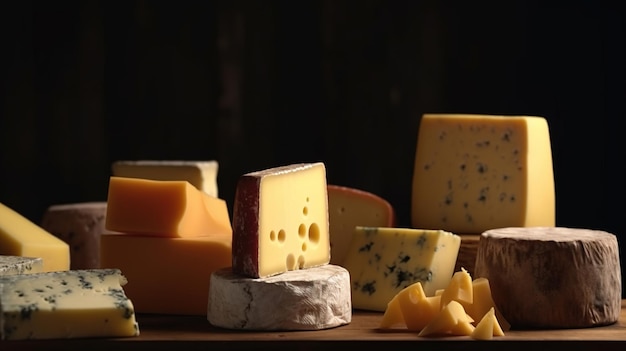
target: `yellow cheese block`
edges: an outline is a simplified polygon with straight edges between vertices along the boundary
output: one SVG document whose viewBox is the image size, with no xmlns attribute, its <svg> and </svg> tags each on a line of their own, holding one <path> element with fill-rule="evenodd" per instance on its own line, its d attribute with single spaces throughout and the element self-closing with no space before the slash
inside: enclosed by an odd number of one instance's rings
<svg viewBox="0 0 626 351">
<path fill-rule="evenodd" d="M 217 182 L 218 162 L 214 160 L 202 161 L 172 160 L 119 160 L 112 163 L 112 176 L 139 178 L 155 180 L 182 180 L 187 181 L 197 188 L 214 197 L 218 197 L 218 186 Z"/>
<path fill-rule="evenodd" d="M 70 270 L 70 249 L 68 244 L 63 241 L 34 223 L 14 210 L 5 205 L 0 202 L 0 255 L 7 255 L 33 257 L 43 259 L 43 272 Z"/>
<path fill-rule="evenodd" d="M 325 164 L 318 162 L 282 166 L 244 174 L 239 179 L 236 190 L 233 213 L 233 272 L 253 278 L 260 278 L 295 270 L 328 264 L 330 260 L 328 201 Z"/>
<path fill-rule="evenodd" d="M 350 272 L 351 280 L 353 307 L 357 309 L 380 311 L 384 311 L 389 303 L 396 294 L 406 287 L 420 281 L 427 296 L 433 295 L 435 290 L 445 288 L 449 283 L 454 272 L 454 268 L 460 244 L 460 237 L 448 232 L 437 230 L 425 230 L 405 228 L 357 227 L 343 266 Z"/>
<path fill-rule="evenodd" d="M 199 190 L 186 181 L 164 181 L 112 176 L 109 183 L 107 204 L 106 229 L 111 231 L 152 236 L 173 237 L 192 237 L 224 235 L 229 236 L 233 233 L 227 206 L 224 200 L 209 195 Z"/>
<path fill-rule="evenodd" d="M 347 253 L 356 226 L 381 227 L 394 227 L 396 223 L 396 217 L 395 210 L 388 201 L 377 195 L 366 191 L 349 187 L 328 184 L 328 206 L 330 233 L 331 256 L 330 263 L 341 265 Z"/>
<path fill-rule="evenodd" d="M 126 294 L 133 301 L 136 312 L 145 313 L 196 315 L 207 315 L 209 283 L 211 274 L 220 268 L 229 267 L 231 263 L 232 239 L 226 236 L 185 238 L 168 238 L 108 233 L 101 236 L 101 268 L 118 268 L 123 271 L 129 282 L 125 287 Z"/>
<path fill-rule="evenodd" d="M 525 116 L 504 116 L 453 114 L 427 114 L 422 117 L 419 128 L 415 158 L 412 186 L 412 226 L 416 228 L 439 229 L 466 234 L 479 234 L 488 229 L 504 227 L 555 226 L 555 191 L 550 136 L 547 122 L 543 117 Z"/>
</svg>

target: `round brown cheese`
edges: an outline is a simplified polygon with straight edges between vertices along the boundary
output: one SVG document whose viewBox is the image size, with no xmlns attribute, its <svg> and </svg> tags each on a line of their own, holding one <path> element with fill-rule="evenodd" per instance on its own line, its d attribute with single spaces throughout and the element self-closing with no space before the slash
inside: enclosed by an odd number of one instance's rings
<svg viewBox="0 0 626 351">
<path fill-rule="evenodd" d="M 251 330 L 315 330 L 331 328 L 350 323 L 352 314 L 349 272 L 341 266 L 328 264 L 322 266 L 290 271 L 265 278 L 251 278 L 233 273 L 232 268 L 225 268 L 212 273 L 210 280 L 207 319 L 214 326 L 228 329 Z"/>
<path fill-rule="evenodd" d="M 559 227 L 512 227 L 485 231 L 481 236 L 477 253 L 474 276 L 489 279 L 493 300 L 504 317 L 515 329 L 542 328 L 577 328 L 599 326 L 615 323 L 619 318 L 621 306 L 621 275 L 617 237 L 605 231 Z"/>
</svg>

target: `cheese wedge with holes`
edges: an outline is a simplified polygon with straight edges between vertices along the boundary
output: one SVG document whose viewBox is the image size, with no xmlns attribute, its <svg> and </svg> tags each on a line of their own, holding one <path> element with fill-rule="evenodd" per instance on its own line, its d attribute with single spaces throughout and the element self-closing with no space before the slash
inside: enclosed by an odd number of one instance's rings
<svg viewBox="0 0 626 351">
<path fill-rule="evenodd" d="M 388 304 L 397 293 L 413 283 L 420 282 L 427 296 L 433 295 L 435 290 L 445 288 L 451 280 L 460 244 L 460 237 L 449 232 L 438 230 L 425 230 L 405 228 L 357 227 L 343 266 L 349 270 L 351 277 L 353 307 L 357 309 L 380 311 L 385 311 Z"/>
<path fill-rule="evenodd" d="M 41 223 L 41 227 L 62 240 L 68 244 L 70 248 L 70 269 L 86 269 L 99 268 L 100 240 L 100 236 L 105 230 L 105 223 L 107 203 L 103 201 L 101 202 L 85 202 L 77 203 L 57 204 L 49 206 L 44 213 Z"/>
<path fill-rule="evenodd" d="M 200 190 L 213 197 L 218 197 L 218 186 L 217 182 L 218 168 L 218 162 L 214 160 L 200 161 L 176 160 L 119 160 L 112 163 L 112 176 L 139 178 L 155 180 L 183 180 L 188 182 Z"/>
<path fill-rule="evenodd" d="M 69 245 L 62 240 L 56 237 L 14 210 L 5 205 L 0 202 L 0 255 L 6 255 L 32 257 L 41 258 L 43 261 L 43 272 L 69 270 L 70 268 L 70 250 Z"/>
<path fill-rule="evenodd" d="M 0 278 L 0 339 L 7 340 L 82 338 L 89 337 L 128 337 L 140 335 L 132 302 L 124 293 L 123 286 L 127 281 L 118 269 L 109 270 L 74 270 L 5 276 Z"/>
<path fill-rule="evenodd" d="M 329 263 L 341 265 L 347 253 L 356 226 L 383 227 L 394 227 L 396 223 L 396 216 L 395 211 L 391 204 L 383 198 L 373 193 L 362 190 L 349 187 L 328 184 L 328 205 L 330 232 L 331 258 Z"/>
<path fill-rule="evenodd" d="M 231 224 L 227 206 L 224 200 L 211 196 L 199 190 L 186 181 L 164 181 L 112 176 L 109 182 L 105 228 L 110 231 L 143 235 L 169 237 L 193 237 L 223 235 L 230 236 L 232 232 Z"/>
<path fill-rule="evenodd" d="M 554 227 L 509 227 L 489 230 L 481 234 L 475 268 L 475 276 L 488 279 L 493 300 L 498 309 L 513 328 L 580 328 L 607 325 L 617 322 L 621 313 L 622 292 L 621 273 L 618 242 L 616 236 L 605 231 L 580 228 Z"/>
<path fill-rule="evenodd" d="M 316 330 L 332 328 L 351 323 L 352 316 L 349 272 L 340 266 L 328 264 L 305 269 L 288 271 L 282 274 L 264 278 L 249 278 L 234 273 L 230 267 L 212 273 L 210 284 L 207 318 L 212 325 L 223 328 L 242 330 Z"/>
<path fill-rule="evenodd" d="M 101 266 L 107 268 L 120 268 L 129 281 L 125 288 L 126 294 L 133 302 L 137 313 L 147 313 L 193 315 L 206 315 L 207 307 L 207 298 L 210 277 L 212 273 L 231 264 L 232 238 L 228 236 L 214 236 L 183 238 L 171 238 L 105 233 L 101 239 Z"/>
<path fill-rule="evenodd" d="M 288 271 L 313 267 L 328 264 L 330 260 L 328 201 L 325 164 L 319 162 L 288 165 L 249 173 L 240 177 L 236 189 L 233 211 L 233 271 L 238 274 L 254 278 L 266 277 Z"/>
<path fill-rule="evenodd" d="M 458 114 L 424 114 L 419 127 L 413 174 L 411 220 L 414 228 L 441 229 L 462 234 L 479 234 L 488 229 L 515 226 L 555 226 L 555 189 L 549 128 L 545 118 L 532 116 L 501 116 Z"/>
<path fill-rule="evenodd" d="M 0 276 L 12 275 L 17 274 L 21 274 L 38 273 L 43 272 L 43 260 L 40 258 L 25 257 L 19 256 L 14 256 L 0 255 Z"/>
</svg>

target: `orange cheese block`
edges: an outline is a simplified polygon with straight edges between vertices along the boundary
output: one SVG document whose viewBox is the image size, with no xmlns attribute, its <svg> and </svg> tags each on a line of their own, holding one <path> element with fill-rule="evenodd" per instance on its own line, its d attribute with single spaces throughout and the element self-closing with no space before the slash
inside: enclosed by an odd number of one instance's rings
<svg viewBox="0 0 626 351">
<path fill-rule="evenodd" d="M 330 237 L 331 253 L 330 263 L 341 265 L 348 251 L 356 226 L 369 227 L 394 227 L 396 223 L 396 217 L 395 210 L 388 201 L 381 197 L 370 192 L 349 187 L 329 184 L 327 187 L 328 195 L 329 233 Z"/>
<path fill-rule="evenodd" d="M 120 269 L 128 279 L 128 284 L 124 287 L 126 294 L 133 302 L 136 313 L 148 313 L 194 315 L 206 315 L 208 307 L 208 294 L 211 274 L 219 269 L 230 266 L 232 258 L 232 239 L 226 236 L 212 236 L 189 238 L 168 238 L 133 235 L 117 233 L 104 233 L 101 238 L 101 267 L 116 268 Z"/>
<path fill-rule="evenodd" d="M 233 233 L 227 206 L 224 200 L 211 196 L 198 189 L 186 181 L 165 181 L 111 176 L 109 184 L 107 204 L 106 229 L 112 231 L 134 234 L 167 237 L 193 237 L 223 235 L 230 237 Z"/>
</svg>

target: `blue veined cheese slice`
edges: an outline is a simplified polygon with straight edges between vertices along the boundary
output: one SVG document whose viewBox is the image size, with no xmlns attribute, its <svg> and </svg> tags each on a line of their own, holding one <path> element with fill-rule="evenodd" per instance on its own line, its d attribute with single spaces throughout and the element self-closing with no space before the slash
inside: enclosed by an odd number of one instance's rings
<svg viewBox="0 0 626 351">
<path fill-rule="evenodd" d="M 126 296 L 122 287 L 127 281 L 119 269 L 95 269 L 93 270 L 75 270 L 6 276 L 0 277 L 0 339 L 6 340 L 80 338 L 89 337 L 127 337 L 139 335 L 139 329 L 135 317 L 133 304 Z"/>
<path fill-rule="evenodd" d="M 395 295 L 408 286 L 419 281 L 422 285 L 426 296 L 433 296 L 436 290 L 445 288 L 449 283 L 453 274 L 460 246 L 460 236 L 441 230 L 430 230 L 407 228 L 373 227 L 359 227 L 355 227 L 355 232 L 343 265 L 350 273 L 351 281 L 352 304 L 355 309 L 379 311 L 385 311 L 387 305 Z"/>
<path fill-rule="evenodd" d="M 29 257 L 16 256 L 4 255 L 0 255 L 0 276 L 4 276 L 18 274 L 38 273 L 43 272 L 43 261 L 41 258 Z"/>
</svg>

